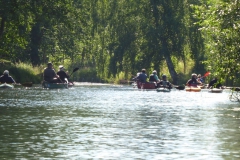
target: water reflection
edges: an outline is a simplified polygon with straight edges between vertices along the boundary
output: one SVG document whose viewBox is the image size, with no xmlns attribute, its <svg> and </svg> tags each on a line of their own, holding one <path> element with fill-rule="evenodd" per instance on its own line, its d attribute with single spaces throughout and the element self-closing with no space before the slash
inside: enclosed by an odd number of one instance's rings
<svg viewBox="0 0 240 160">
<path fill-rule="evenodd" d="M 0 91 L 0 146 L 1 144 L 0 155 L 1 159 L 103 159 L 238 159 L 240 154 L 239 150 L 240 142 L 239 136 L 240 132 L 240 119 L 239 115 L 240 111 L 240 107 L 238 103 L 229 102 L 227 91 L 219 94 L 204 92 L 194 93 L 190 93 L 183 91 L 173 91 L 170 93 L 163 93 L 152 91 L 139 91 L 127 86 L 120 87 L 116 86 L 84 86 L 66 90 L 53 90 L 31 89 Z"/>
</svg>

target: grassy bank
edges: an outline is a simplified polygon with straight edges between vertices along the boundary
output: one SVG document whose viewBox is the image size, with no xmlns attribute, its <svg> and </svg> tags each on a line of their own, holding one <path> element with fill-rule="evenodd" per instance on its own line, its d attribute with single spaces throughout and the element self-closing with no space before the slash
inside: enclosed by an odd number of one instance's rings
<svg viewBox="0 0 240 160">
<path fill-rule="evenodd" d="M 1 59 L 0 60 L 0 75 L 2 75 L 5 70 L 8 70 L 11 77 L 12 76 L 15 80 L 18 84 L 19 83 L 31 82 L 35 84 L 38 84 L 42 82 L 43 78 L 42 74 L 44 69 L 47 66 L 43 66 L 33 67 L 31 64 L 21 63 L 14 64 L 9 61 Z M 88 82 L 102 82 L 100 83 L 106 82 L 106 81 L 99 78 L 98 79 L 96 71 L 94 68 L 86 67 L 79 67 L 81 68 L 77 71 L 73 73 L 72 72 L 75 67 L 76 69 L 76 66 L 73 66 L 66 64 L 64 66 L 71 76 L 70 79 L 71 81 Z M 55 64 L 54 66 L 56 73 L 58 70 L 58 64 Z"/>
<path fill-rule="evenodd" d="M 0 74 L 1 74 L 5 71 L 3 70 L 8 70 L 11 77 L 12 76 L 14 78 L 17 83 L 23 83 L 27 82 L 40 83 L 42 79 L 41 69 L 38 67 L 33 67 L 32 65 L 23 63 L 14 64 L 8 61 L 4 60 L 0 60 Z"/>
<path fill-rule="evenodd" d="M 64 66 L 71 76 L 70 79 L 71 81 L 84 82 L 110 83 L 120 84 L 118 83 L 130 84 L 134 75 L 128 74 L 130 75 L 126 75 L 122 72 L 121 72 L 114 78 L 103 79 L 99 78 L 96 71 L 94 67 L 80 67 L 80 65 L 76 64 L 69 63 L 69 65 L 65 62 Z M 36 67 L 34 67 L 30 64 L 22 63 L 14 64 L 9 61 L 1 59 L 0 60 L 0 76 L 4 71 L 5 70 L 9 70 L 10 75 L 14 78 L 17 83 L 20 83 L 31 82 L 35 84 L 39 84 L 41 83 L 43 79 L 42 74 L 43 70 L 46 66 L 44 65 Z M 187 74 L 183 74 L 183 73 L 179 71 L 179 79 L 178 84 L 174 84 L 177 85 L 181 85 L 186 83 L 187 81 L 191 76 L 191 70 L 190 72 L 189 70 Z M 223 84 L 223 85 L 232 86 L 239 86 L 239 78 L 233 79 L 235 80 L 230 80 L 227 78 Z M 171 78 L 167 70 L 163 68 L 159 74 L 158 72 L 160 79 L 162 74 L 166 74 L 168 77 L 168 79 L 171 83 Z M 209 83 L 209 82 L 213 77 L 213 75 L 209 75 L 205 80 L 205 83 Z M 57 72 L 58 69 L 58 65 L 60 64 L 55 64 L 54 67 Z M 79 68 L 80 69 L 73 73 L 74 68 L 79 67 Z M 147 74 L 150 75 L 151 71 Z M 126 78 L 126 77 L 130 77 L 131 78 Z M 201 74 L 204 75 L 204 73 Z"/>
</svg>

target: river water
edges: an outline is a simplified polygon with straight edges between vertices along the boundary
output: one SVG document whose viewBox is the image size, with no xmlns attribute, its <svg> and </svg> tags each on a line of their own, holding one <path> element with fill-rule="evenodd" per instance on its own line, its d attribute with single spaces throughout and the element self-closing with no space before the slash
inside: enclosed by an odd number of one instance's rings
<svg viewBox="0 0 240 160">
<path fill-rule="evenodd" d="M 190 92 L 173 90 L 169 93 L 165 93 L 153 91 L 144 91 L 136 89 L 131 86 L 97 85 L 85 85 L 83 86 L 76 86 L 70 89 L 54 90 L 48 90 L 37 87 L 27 88 L 18 88 L 10 90 L 0 90 L 0 159 L 122 159 L 147 159 L 151 160 L 160 159 L 168 160 L 179 159 L 192 159 L 196 160 L 205 159 L 221 159 L 234 160 L 240 159 L 240 103 L 229 101 L 229 90 L 222 93 L 208 93 L 207 91 L 195 92 Z"/>
</svg>

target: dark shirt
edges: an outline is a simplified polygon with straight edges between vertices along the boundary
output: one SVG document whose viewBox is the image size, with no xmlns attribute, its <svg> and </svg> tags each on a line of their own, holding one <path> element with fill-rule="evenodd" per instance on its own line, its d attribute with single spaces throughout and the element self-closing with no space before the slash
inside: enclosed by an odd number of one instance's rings
<svg viewBox="0 0 240 160">
<path fill-rule="evenodd" d="M 57 76 L 54 69 L 50 68 L 45 68 L 43 74 L 44 80 L 48 82 L 49 82 L 53 81 L 56 76 Z"/>
<path fill-rule="evenodd" d="M 66 73 L 65 71 L 61 70 L 57 72 L 57 76 L 58 74 L 59 76 L 63 83 L 64 81 L 65 83 L 65 78 L 67 78 L 68 80 L 69 77 Z"/>
<path fill-rule="evenodd" d="M 165 87 L 171 89 L 172 87 L 171 83 L 170 82 L 165 80 L 161 80 L 159 83 L 160 88 L 161 87 Z"/>
<path fill-rule="evenodd" d="M 210 87 L 214 87 L 215 86 L 217 88 L 219 88 L 223 86 L 221 84 L 217 82 L 217 79 L 212 79 L 214 80 L 211 80 L 208 86 L 210 89 Z"/>
<path fill-rule="evenodd" d="M 197 86 L 199 82 L 196 82 L 198 81 L 194 78 L 190 79 L 189 79 L 187 83 L 188 86 Z"/>
<path fill-rule="evenodd" d="M 144 73 L 140 73 L 138 77 L 137 78 L 140 82 L 145 83 L 147 78 L 147 75 Z"/>
<path fill-rule="evenodd" d="M 149 81 L 152 82 L 157 82 L 157 80 L 154 75 L 155 74 L 151 74 L 149 78 Z"/>
<path fill-rule="evenodd" d="M 3 83 L 17 83 L 15 81 L 11 76 L 7 75 L 4 75 L 0 76 L 0 82 Z"/>
</svg>

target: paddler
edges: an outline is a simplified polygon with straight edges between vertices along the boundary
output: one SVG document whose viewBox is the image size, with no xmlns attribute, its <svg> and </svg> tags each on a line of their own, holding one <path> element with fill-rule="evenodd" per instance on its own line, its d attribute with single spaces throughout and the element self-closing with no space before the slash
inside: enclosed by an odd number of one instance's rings
<svg viewBox="0 0 240 160">
<path fill-rule="evenodd" d="M 4 71 L 2 76 L 0 76 L 0 83 L 16 83 L 14 79 L 9 75 L 9 72 L 10 71 L 6 70 Z"/>
<path fill-rule="evenodd" d="M 162 79 L 159 83 L 159 87 L 168 88 L 168 89 L 172 89 L 172 85 L 167 79 L 167 77 L 164 73 L 162 76 Z"/>
<path fill-rule="evenodd" d="M 202 85 L 202 83 L 201 82 L 197 80 L 197 74 L 193 73 L 192 76 L 192 78 L 187 81 L 186 85 L 188 86 L 192 86 L 197 87 L 198 85 Z"/>
<path fill-rule="evenodd" d="M 63 65 L 60 65 L 59 68 L 59 72 L 58 70 L 57 74 L 61 80 L 62 82 L 66 82 L 67 83 L 68 82 L 68 78 L 69 78 L 68 72 L 65 72 L 64 69 L 65 69 Z"/>
<path fill-rule="evenodd" d="M 44 81 L 46 81 L 50 83 L 58 83 L 59 81 L 59 76 L 58 76 L 53 68 L 53 66 L 51 62 L 50 61 L 47 65 L 47 66 L 44 70 L 43 75 Z"/>
<path fill-rule="evenodd" d="M 155 69 L 149 77 L 149 82 L 155 83 L 155 86 L 158 86 L 158 84 L 160 81 L 160 80 L 157 75 L 157 71 Z"/>
<path fill-rule="evenodd" d="M 147 79 L 146 69 L 145 71 L 145 69 L 142 69 L 140 74 L 137 76 L 137 81 L 138 79 L 141 83 L 145 83 Z"/>
<path fill-rule="evenodd" d="M 209 83 L 208 88 L 217 88 L 222 89 L 223 88 L 221 83 L 218 82 L 218 78 L 216 77 L 214 77 Z"/>
</svg>

